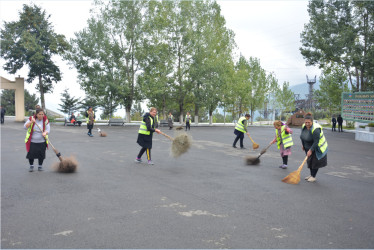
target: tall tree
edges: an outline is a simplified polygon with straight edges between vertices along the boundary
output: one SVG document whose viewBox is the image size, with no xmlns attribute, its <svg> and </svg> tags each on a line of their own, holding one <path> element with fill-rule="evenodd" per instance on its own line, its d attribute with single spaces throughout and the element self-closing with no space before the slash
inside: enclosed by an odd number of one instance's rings
<svg viewBox="0 0 374 250">
<path fill-rule="evenodd" d="M 6 110 L 8 115 L 15 115 L 15 90 L 3 90 L 0 95 L 0 105 L 4 107 L 5 107 Z M 34 110 L 35 106 L 39 102 L 39 98 L 37 98 L 35 94 L 30 94 L 25 88 L 24 92 L 24 96 L 25 102 L 24 101 L 25 107 L 25 111 L 32 110 Z"/>
<path fill-rule="evenodd" d="M 79 98 L 72 97 L 69 93 L 67 88 L 61 94 L 62 98 L 60 99 L 62 103 L 58 105 L 62 108 L 58 109 L 58 110 L 66 114 L 68 114 L 69 117 L 71 113 L 72 112 L 78 109 L 79 105 Z"/>
<path fill-rule="evenodd" d="M 137 82 L 137 76 L 140 71 L 139 60 L 139 56 L 143 47 L 142 43 L 145 38 L 145 34 L 143 28 L 143 18 L 145 1 L 124 1 L 117 0 L 108 2 L 96 1 L 95 3 L 99 8 L 98 12 L 89 19 L 87 28 L 77 33 L 76 38 L 71 40 L 73 49 L 68 58 L 77 69 L 79 82 L 81 86 L 90 96 L 99 97 L 105 96 L 104 100 L 109 98 L 115 107 L 117 103 L 123 105 L 126 110 L 126 116 L 127 122 L 130 122 L 130 111 L 134 100 L 140 100 L 140 95 Z"/>
<path fill-rule="evenodd" d="M 52 83 L 57 82 L 61 80 L 61 74 L 58 66 L 53 62 L 52 57 L 55 55 L 62 55 L 69 47 L 64 35 L 57 34 L 53 31 L 53 27 L 49 21 L 50 15 L 48 17 L 46 12 L 36 5 L 28 5 L 24 4 L 22 12 L 19 12 L 19 20 L 11 22 L 4 22 L 4 29 L 1 30 L 1 49 L 0 54 L 6 61 L 3 69 L 13 74 L 27 65 L 29 69 L 27 81 L 30 84 L 35 78 L 39 80 L 36 88 L 40 93 L 42 107 L 45 109 L 45 101 L 44 94 L 52 91 L 53 87 Z"/>
<path fill-rule="evenodd" d="M 319 90 L 315 90 L 315 97 L 320 107 L 329 111 L 330 116 L 332 116 L 333 112 L 341 112 L 341 98 L 342 92 L 349 92 L 348 85 L 348 80 L 347 73 L 340 67 L 336 66 L 330 70 L 326 70 L 322 72 L 322 76 L 320 78 L 320 85 Z"/>
<path fill-rule="evenodd" d="M 301 34 L 302 47 L 300 49 L 301 53 L 306 60 L 306 65 L 318 65 L 321 69 L 326 69 L 336 64 L 343 65 L 345 70 L 348 75 L 353 91 L 364 91 L 369 90 L 373 87 L 374 73 L 373 68 L 374 64 L 373 60 L 374 50 L 374 2 L 370 1 L 343 1 L 329 0 L 327 1 L 313 0 L 309 2 L 308 9 L 310 19 L 309 23 L 305 25 L 304 30 Z"/>
</svg>

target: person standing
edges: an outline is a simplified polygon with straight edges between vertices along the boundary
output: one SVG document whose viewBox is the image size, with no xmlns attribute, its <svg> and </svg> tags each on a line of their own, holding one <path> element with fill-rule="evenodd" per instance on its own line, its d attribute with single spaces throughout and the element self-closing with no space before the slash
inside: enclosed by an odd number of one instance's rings
<svg viewBox="0 0 374 250">
<path fill-rule="evenodd" d="M 6 110 L 5 109 L 3 106 L 0 106 L 1 112 L 1 124 L 4 124 L 4 119 Z"/>
<path fill-rule="evenodd" d="M 250 116 L 251 115 L 247 114 L 244 116 L 239 118 L 238 122 L 236 124 L 235 128 L 234 133 L 236 136 L 236 137 L 233 143 L 233 147 L 237 149 L 236 144 L 237 142 L 240 138 L 240 147 L 241 149 L 245 149 L 244 145 L 243 144 L 244 137 L 244 133 L 247 133 L 247 126 Z"/>
<path fill-rule="evenodd" d="M 48 135 L 50 131 L 50 126 L 49 122 L 42 109 L 36 109 L 34 116 L 29 117 L 25 123 L 24 127 L 27 131 L 25 141 L 27 154 L 26 157 L 29 161 L 30 166 L 29 168 L 29 172 L 33 172 L 34 168 L 34 159 L 38 159 L 39 166 L 38 167 L 38 171 L 43 171 L 42 165 L 45 158 L 45 153 L 48 146 Z M 39 127 L 35 125 L 38 123 Z"/>
<path fill-rule="evenodd" d="M 92 107 L 91 108 L 90 106 L 86 112 L 86 119 L 88 132 L 87 134 L 91 137 L 93 137 L 92 132 L 93 127 L 95 120 L 95 114 Z"/>
<path fill-rule="evenodd" d="M 277 142 L 278 149 L 280 149 L 280 154 L 282 158 L 283 162 L 283 164 L 278 168 L 287 169 L 288 165 L 288 156 L 291 155 L 291 147 L 293 144 L 292 135 L 292 130 L 285 124 L 278 120 L 273 123 L 275 130 L 276 135 L 275 139 L 269 144 L 275 144 L 273 143 Z"/>
<path fill-rule="evenodd" d="M 188 127 L 188 130 L 190 130 L 190 126 L 192 119 L 192 118 L 189 112 L 188 111 L 185 117 L 186 129 L 185 128 L 186 132 Z"/>
<path fill-rule="evenodd" d="M 340 116 L 342 115 L 338 115 L 337 121 L 338 125 L 338 132 L 343 132 L 343 126 L 342 128 L 343 122 L 343 118 Z"/>
<path fill-rule="evenodd" d="M 168 119 L 168 123 L 169 129 L 170 131 L 173 127 L 173 116 L 171 112 L 169 112 Z"/>
<path fill-rule="evenodd" d="M 142 162 L 141 157 L 146 151 L 148 163 L 150 165 L 154 165 L 153 161 L 151 159 L 151 153 L 153 134 L 155 132 L 159 134 L 162 132 L 159 129 L 155 128 L 155 121 L 154 119 L 157 113 L 157 109 L 153 107 L 151 107 L 149 113 L 146 113 L 143 117 L 143 118 L 142 122 L 139 128 L 138 134 L 137 143 L 142 147 L 138 155 L 135 160 L 135 162 L 140 163 Z"/>
<path fill-rule="evenodd" d="M 302 128 L 300 137 L 302 144 L 302 149 L 308 157 L 307 162 L 308 167 L 310 170 L 310 175 L 305 178 L 308 182 L 315 182 L 317 173 L 320 168 L 327 166 L 327 158 L 328 146 L 327 141 L 322 130 L 322 127 L 317 123 L 313 122 L 312 114 L 309 112 L 305 115 L 304 122 Z"/>
<path fill-rule="evenodd" d="M 332 131 L 336 131 L 336 125 L 337 121 L 334 115 L 332 118 Z"/>
</svg>

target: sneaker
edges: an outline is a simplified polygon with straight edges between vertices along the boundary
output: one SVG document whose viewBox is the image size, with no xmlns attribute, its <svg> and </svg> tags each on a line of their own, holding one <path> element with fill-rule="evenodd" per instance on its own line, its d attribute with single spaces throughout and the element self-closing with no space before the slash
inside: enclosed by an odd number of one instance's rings
<svg viewBox="0 0 374 250">
<path fill-rule="evenodd" d="M 307 181 L 310 182 L 315 182 L 316 180 L 316 178 L 311 176 Z"/>
<path fill-rule="evenodd" d="M 90 135 L 89 131 L 87 134 L 88 135 Z"/>
<path fill-rule="evenodd" d="M 148 165 L 154 165 L 154 164 L 150 159 L 148 162 Z"/>
<path fill-rule="evenodd" d="M 44 171 L 44 170 L 40 165 L 38 168 L 38 171 Z"/>
<path fill-rule="evenodd" d="M 94 135 L 90 134 L 89 135 L 90 137 L 94 137 Z"/>
<path fill-rule="evenodd" d="M 33 172 L 34 166 L 30 166 L 29 171 L 29 172 Z"/>
<path fill-rule="evenodd" d="M 135 161 L 137 163 L 142 163 L 142 162 L 141 158 L 136 158 Z"/>
<path fill-rule="evenodd" d="M 245 147 L 241 147 L 241 149 L 247 149 Z"/>
<path fill-rule="evenodd" d="M 287 165 L 283 164 L 282 169 L 287 169 Z"/>
<path fill-rule="evenodd" d="M 233 147 L 233 148 L 237 148 L 234 144 Z"/>
<path fill-rule="evenodd" d="M 311 177 L 313 176 L 310 175 L 306 177 L 303 179 L 307 180 Z"/>
</svg>

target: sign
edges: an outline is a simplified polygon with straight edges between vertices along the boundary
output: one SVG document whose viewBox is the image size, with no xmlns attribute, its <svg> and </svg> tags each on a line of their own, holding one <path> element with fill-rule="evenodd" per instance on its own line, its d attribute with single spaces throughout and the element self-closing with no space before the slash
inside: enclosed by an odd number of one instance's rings
<svg viewBox="0 0 374 250">
<path fill-rule="evenodd" d="M 342 118 L 346 120 L 353 121 L 371 123 L 369 122 L 374 122 L 374 92 L 361 92 L 351 93 L 344 92 L 342 95 Z"/>
</svg>

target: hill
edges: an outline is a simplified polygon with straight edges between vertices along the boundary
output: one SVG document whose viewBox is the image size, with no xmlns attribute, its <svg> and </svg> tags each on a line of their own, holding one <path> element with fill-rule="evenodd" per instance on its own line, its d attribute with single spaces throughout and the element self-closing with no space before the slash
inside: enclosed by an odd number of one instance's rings
<svg viewBox="0 0 374 250">
<path fill-rule="evenodd" d="M 300 99 L 306 99 L 306 95 L 309 94 L 309 86 L 306 82 L 304 83 L 299 84 L 291 86 L 290 85 L 290 89 L 295 93 L 293 94 L 300 94 Z M 313 87 L 314 87 L 314 91 L 319 89 L 320 84 L 318 80 L 317 80 Z"/>
</svg>

